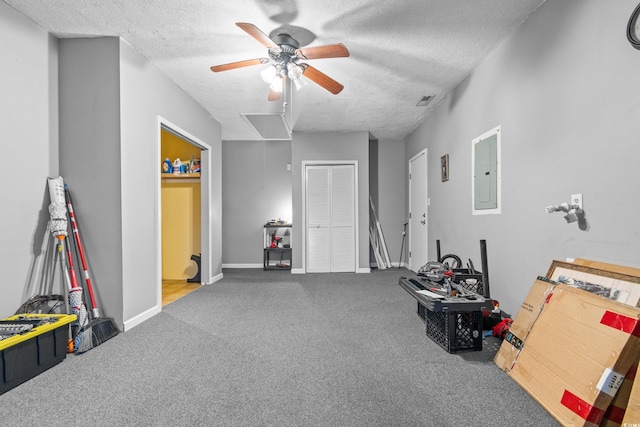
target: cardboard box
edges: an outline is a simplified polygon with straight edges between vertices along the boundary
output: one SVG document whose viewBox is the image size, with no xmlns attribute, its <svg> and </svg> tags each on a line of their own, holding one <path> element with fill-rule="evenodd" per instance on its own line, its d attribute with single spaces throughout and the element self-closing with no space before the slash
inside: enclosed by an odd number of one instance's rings
<svg viewBox="0 0 640 427">
<path fill-rule="evenodd" d="M 640 382 L 635 382 L 636 373 L 640 356 L 628 372 L 622 385 L 606 413 L 603 421 L 600 427 L 611 427 L 640 425 Z M 640 269 L 596 261 L 578 258 L 573 261 L 575 264 L 632 276 L 640 277 Z"/>
<path fill-rule="evenodd" d="M 630 394 L 625 412 L 624 411 L 623 421 L 621 425 L 630 427 L 640 425 L 640 381 L 634 381 L 630 390 Z"/>
<path fill-rule="evenodd" d="M 608 408 L 600 425 L 600 427 L 619 427 L 623 425 L 625 415 L 629 402 L 638 366 L 638 357 L 627 373 L 621 386 Z"/>
<path fill-rule="evenodd" d="M 616 302 L 571 286 L 556 283 L 540 277 L 534 283 L 494 359 L 495 363 L 535 399 L 563 425 L 598 426 L 604 418 L 604 414 L 640 351 L 640 309 Z"/>
<path fill-rule="evenodd" d="M 536 280 L 533 285 L 521 306 L 513 322 L 507 335 L 493 361 L 504 371 L 509 372 L 515 363 L 520 352 L 528 335 L 541 312 L 548 297 L 556 285 L 542 280 Z"/>
</svg>

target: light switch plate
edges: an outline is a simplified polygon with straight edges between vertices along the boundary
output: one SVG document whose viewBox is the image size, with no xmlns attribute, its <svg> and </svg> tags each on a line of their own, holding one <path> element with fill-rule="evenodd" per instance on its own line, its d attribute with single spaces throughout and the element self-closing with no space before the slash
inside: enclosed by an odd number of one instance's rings
<svg viewBox="0 0 640 427">
<path fill-rule="evenodd" d="M 575 205 L 576 206 L 580 209 L 583 209 L 583 197 L 581 193 L 579 194 L 572 194 L 571 197 L 571 205 Z"/>
</svg>

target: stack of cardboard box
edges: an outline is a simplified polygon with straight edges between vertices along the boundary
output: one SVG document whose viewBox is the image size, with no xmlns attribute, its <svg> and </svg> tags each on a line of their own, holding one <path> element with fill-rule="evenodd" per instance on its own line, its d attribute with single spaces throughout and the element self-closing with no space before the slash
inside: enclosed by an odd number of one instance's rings
<svg viewBox="0 0 640 427">
<path fill-rule="evenodd" d="M 563 425 L 600 426 L 640 425 L 640 385 L 634 382 L 640 351 L 640 293 L 640 270 L 592 261 L 579 259 L 571 263 L 554 261 L 546 276 L 536 280 L 516 316 L 510 330 L 495 357 L 494 362 L 545 408 Z M 561 271 L 565 276 L 559 276 L 557 271 Z"/>
</svg>

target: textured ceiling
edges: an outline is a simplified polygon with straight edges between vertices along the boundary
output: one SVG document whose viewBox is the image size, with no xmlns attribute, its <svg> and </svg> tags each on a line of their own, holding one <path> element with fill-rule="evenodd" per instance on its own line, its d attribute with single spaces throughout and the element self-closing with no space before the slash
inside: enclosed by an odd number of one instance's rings
<svg viewBox="0 0 640 427">
<path fill-rule="evenodd" d="M 414 130 L 444 96 L 469 75 L 493 47 L 524 21 L 545 0 L 351 0 L 153 0 L 4 0 L 46 30 L 59 37 L 120 36 L 180 86 L 222 124 L 223 140 L 250 140 L 259 138 L 242 118 L 240 113 L 279 113 L 285 110 L 294 131 L 368 131 L 379 139 L 402 139 Z M 261 65 L 216 73 L 210 72 L 210 66 L 247 59 L 267 57 L 267 49 L 235 25 L 236 21 L 253 23 L 266 34 L 283 25 L 289 27 L 293 36 L 308 42 L 308 46 L 342 43 L 351 51 L 348 58 L 318 59 L 305 61 L 344 85 L 345 89 L 336 96 L 310 81 L 301 91 L 290 90 L 287 103 L 267 101 L 268 87 L 260 77 Z M 436 96 L 427 107 L 415 106 L 423 96 Z"/>
</svg>

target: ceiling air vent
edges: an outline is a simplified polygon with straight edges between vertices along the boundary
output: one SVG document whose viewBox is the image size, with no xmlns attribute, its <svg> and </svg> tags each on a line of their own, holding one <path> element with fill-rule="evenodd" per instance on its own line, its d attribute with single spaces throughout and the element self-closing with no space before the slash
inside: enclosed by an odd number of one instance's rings
<svg viewBox="0 0 640 427">
<path fill-rule="evenodd" d="M 259 113 L 255 114 L 251 113 L 240 113 L 243 118 L 254 130 L 258 134 L 262 140 L 291 140 L 291 132 L 283 114 L 267 113 Z"/>
<path fill-rule="evenodd" d="M 421 107 L 423 106 L 427 106 L 431 101 L 434 97 L 435 96 L 423 96 L 418 102 L 416 105 Z"/>
</svg>

